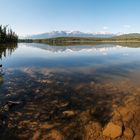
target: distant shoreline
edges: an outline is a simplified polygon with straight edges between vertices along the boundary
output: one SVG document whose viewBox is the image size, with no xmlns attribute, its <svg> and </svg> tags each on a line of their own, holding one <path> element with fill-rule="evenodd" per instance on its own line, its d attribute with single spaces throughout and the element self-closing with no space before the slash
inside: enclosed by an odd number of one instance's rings
<svg viewBox="0 0 140 140">
<path fill-rule="evenodd" d="M 107 44 L 122 43 L 126 44 L 128 43 L 132 44 L 130 43 L 135 43 L 139 44 L 140 43 L 140 39 L 127 39 L 111 38 L 87 38 L 71 37 L 60 37 L 58 38 L 42 39 L 31 40 L 33 41 L 31 42 L 38 43 L 42 43 L 52 45 L 58 46 L 62 45 L 60 46 L 75 45 L 84 45 L 82 44 L 87 45 L 101 44 L 105 44 L 103 43 Z"/>
<path fill-rule="evenodd" d="M 101 44 L 106 43 L 104 44 L 108 43 L 111 44 L 111 43 L 115 44 L 113 43 L 140 43 L 140 36 L 138 35 L 133 34 L 131 35 L 124 35 L 108 38 L 102 38 L 86 37 L 58 37 L 54 38 L 40 39 L 27 39 L 19 40 L 19 42 L 32 43 L 43 43 L 45 44 L 58 46 L 60 45 L 64 46 L 69 45 L 85 44 L 85 45 L 89 44 L 93 45 L 91 44 Z"/>
</svg>

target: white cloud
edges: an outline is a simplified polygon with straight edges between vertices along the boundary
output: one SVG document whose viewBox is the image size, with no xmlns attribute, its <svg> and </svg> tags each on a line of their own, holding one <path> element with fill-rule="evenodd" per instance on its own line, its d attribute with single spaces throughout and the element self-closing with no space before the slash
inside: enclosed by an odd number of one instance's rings
<svg viewBox="0 0 140 140">
<path fill-rule="evenodd" d="M 131 25 L 125 25 L 122 27 L 127 28 L 131 28 Z"/>
<path fill-rule="evenodd" d="M 108 30 L 110 28 L 106 26 L 105 27 L 104 25 L 103 30 Z"/>
</svg>

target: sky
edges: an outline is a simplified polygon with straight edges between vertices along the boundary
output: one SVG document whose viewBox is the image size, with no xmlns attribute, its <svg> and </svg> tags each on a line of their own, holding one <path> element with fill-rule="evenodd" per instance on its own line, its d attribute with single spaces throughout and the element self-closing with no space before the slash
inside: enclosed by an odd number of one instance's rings
<svg viewBox="0 0 140 140">
<path fill-rule="evenodd" d="M 131 33 L 135 32 L 140 33 L 140 0 L 0 0 L 0 24 L 4 25 L 8 25 L 19 35 L 27 35 L 36 34 L 54 31 L 71 31 L 92 32 L 101 32 L 120 33 L 118 32 L 125 33 Z"/>
</svg>

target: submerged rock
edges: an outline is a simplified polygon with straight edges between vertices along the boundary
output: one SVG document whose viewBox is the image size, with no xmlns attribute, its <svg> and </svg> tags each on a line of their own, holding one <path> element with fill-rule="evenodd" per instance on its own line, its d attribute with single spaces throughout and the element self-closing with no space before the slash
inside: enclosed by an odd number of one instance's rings
<svg viewBox="0 0 140 140">
<path fill-rule="evenodd" d="M 40 131 L 36 131 L 33 135 L 33 136 L 31 140 L 38 140 L 40 136 Z"/>
<path fill-rule="evenodd" d="M 8 101 L 5 105 L 0 108 L 0 112 L 7 112 L 8 111 L 13 107 L 17 105 L 21 104 L 21 102 L 16 101 L 18 102 L 14 101 Z"/>
<path fill-rule="evenodd" d="M 128 138 L 133 138 L 134 137 L 134 133 L 132 129 L 128 128 L 125 128 L 124 135 L 125 136 Z"/>
<path fill-rule="evenodd" d="M 140 135 L 136 135 L 133 140 L 140 140 Z"/>
<path fill-rule="evenodd" d="M 60 131 L 56 130 L 52 130 L 46 138 L 46 140 L 48 139 L 49 140 L 49 139 L 52 140 L 64 140 L 64 138 L 62 134 L 61 135 Z"/>
<path fill-rule="evenodd" d="M 17 105 L 21 103 L 22 102 L 16 101 L 8 101 L 8 105 Z"/>
<path fill-rule="evenodd" d="M 102 140 L 103 139 L 102 136 L 102 129 L 101 125 L 97 122 L 92 122 L 92 121 L 88 123 L 85 127 L 85 131 L 84 140 Z"/>
<path fill-rule="evenodd" d="M 111 138 L 114 139 L 121 136 L 122 134 L 122 127 L 111 122 L 109 122 L 103 132 L 103 135 Z"/>
<path fill-rule="evenodd" d="M 64 110 L 63 115 L 69 117 L 76 115 L 77 114 L 73 111 L 65 111 Z"/>
<path fill-rule="evenodd" d="M 9 109 L 17 105 L 21 104 L 21 102 L 17 101 L 8 101 L 7 105 Z"/>
</svg>

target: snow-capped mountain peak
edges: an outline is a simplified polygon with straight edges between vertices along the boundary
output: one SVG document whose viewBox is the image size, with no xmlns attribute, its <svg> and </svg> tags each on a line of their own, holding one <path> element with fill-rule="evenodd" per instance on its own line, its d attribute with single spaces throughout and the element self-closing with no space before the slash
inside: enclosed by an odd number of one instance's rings
<svg viewBox="0 0 140 140">
<path fill-rule="evenodd" d="M 103 38 L 107 38 L 112 37 L 117 35 L 118 34 L 114 34 L 107 32 L 103 32 L 87 33 L 79 31 L 51 31 L 53 32 L 48 32 L 40 34 L 26 36 L 24 37 L 19 37 L 21 38 L 28 39 L 26 38 L 31 39 L 43 39 L 48 38 L 63 37 L 88 37 Z"/>
</svg>

